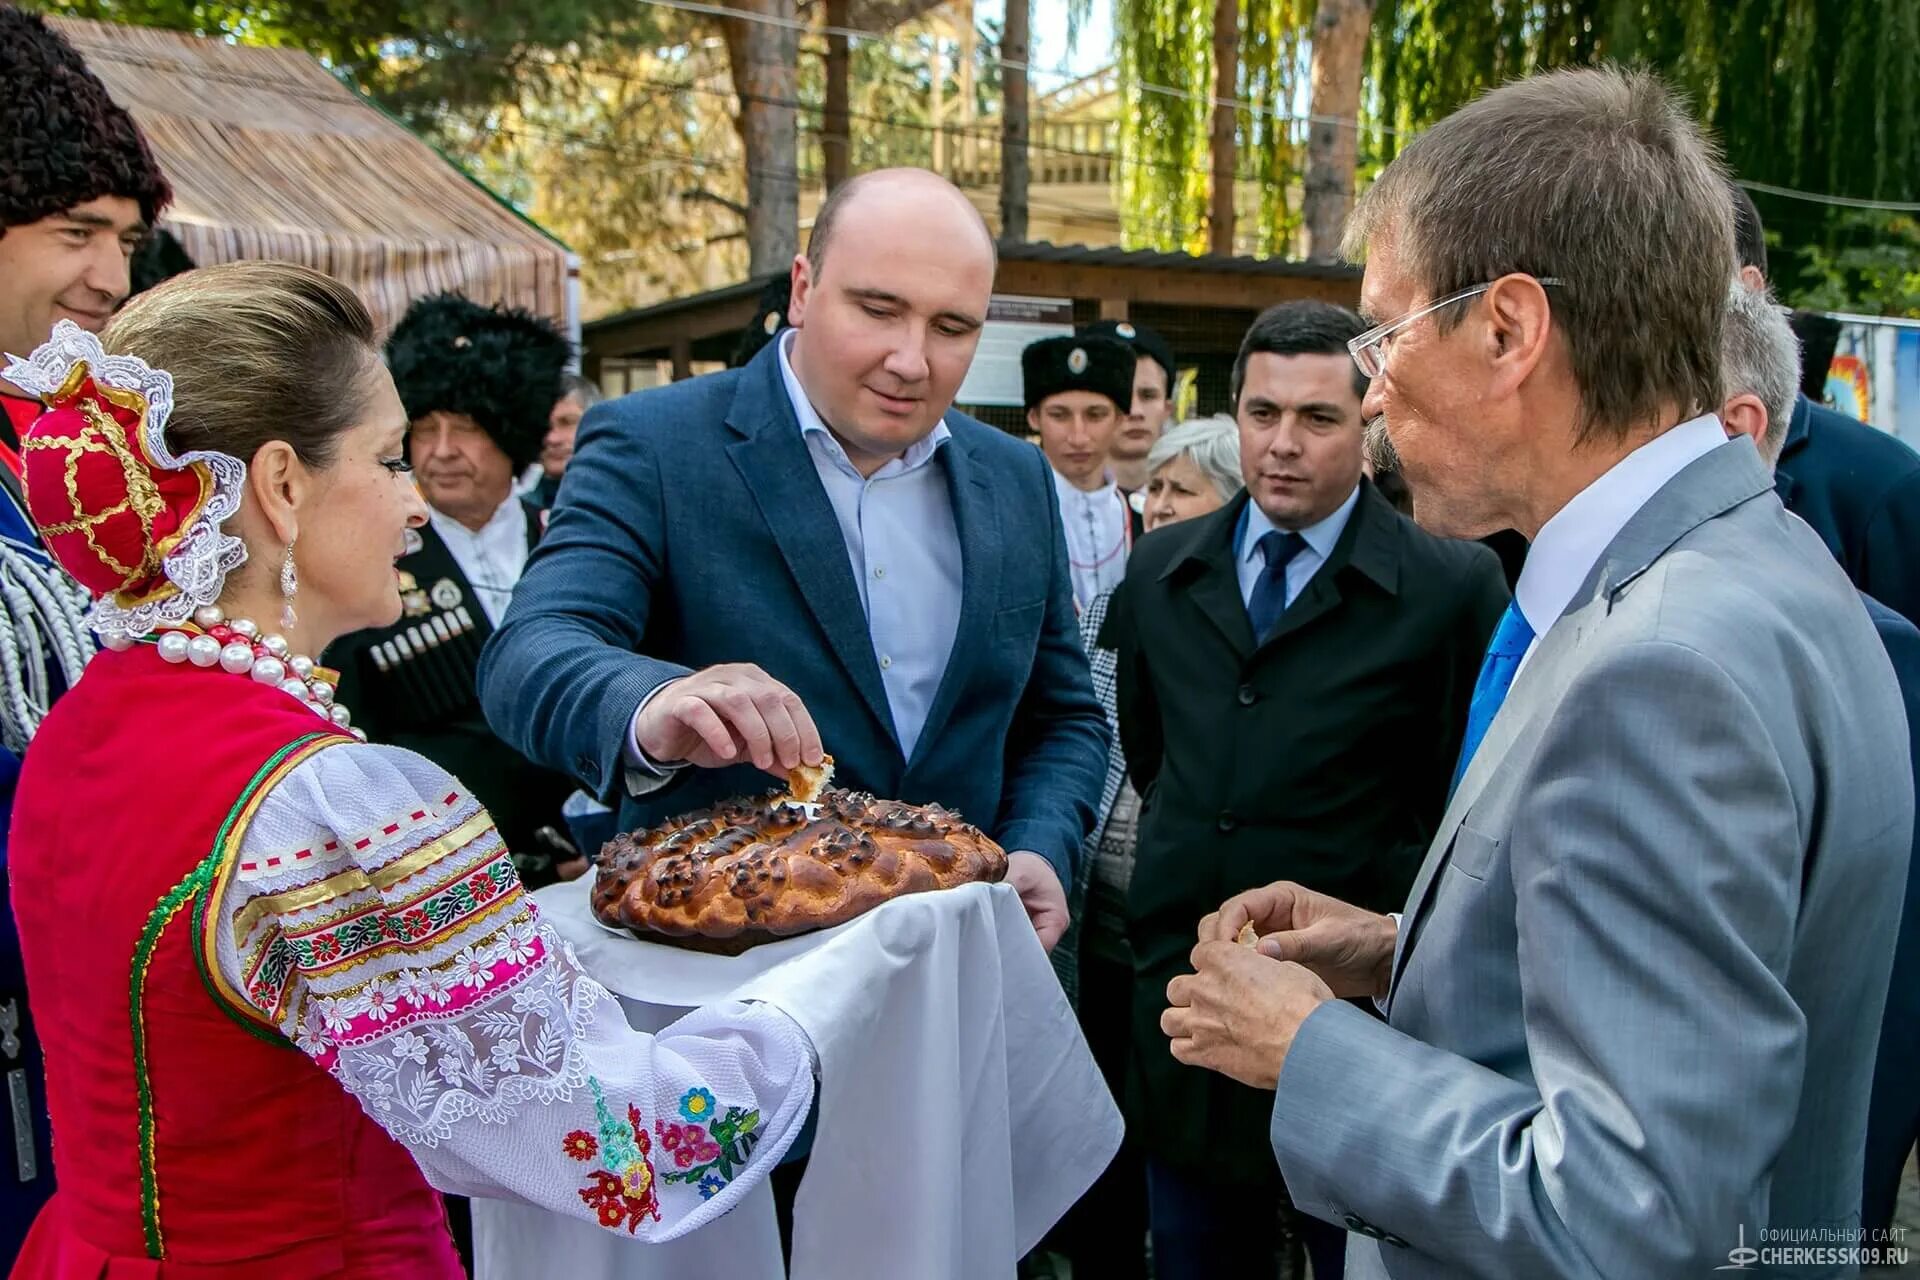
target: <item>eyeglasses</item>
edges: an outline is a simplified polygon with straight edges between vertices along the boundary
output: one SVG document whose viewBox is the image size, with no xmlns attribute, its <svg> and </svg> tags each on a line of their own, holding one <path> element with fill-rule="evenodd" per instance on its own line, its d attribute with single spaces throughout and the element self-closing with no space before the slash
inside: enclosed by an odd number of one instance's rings
<svg viewBox="0 0 1920 1280">
<path fill-rule="evenodd" d="M 1383 372 L 1393 336 L 1420 319 L 1445 307 L 1479 296 L 1492 288 L 1497 281 L 1482 284 L 1449 295 L 1393 320 L 1374 327 L 1352 338 L 1347 345 L 1351 356 L 1362 374 L 1369 379 L 1377 378 Z M 1560 286 L 1565 283 L 1557 277 L 1539 277 L 1536 282 L 1544 286 Z"/>
</svg>

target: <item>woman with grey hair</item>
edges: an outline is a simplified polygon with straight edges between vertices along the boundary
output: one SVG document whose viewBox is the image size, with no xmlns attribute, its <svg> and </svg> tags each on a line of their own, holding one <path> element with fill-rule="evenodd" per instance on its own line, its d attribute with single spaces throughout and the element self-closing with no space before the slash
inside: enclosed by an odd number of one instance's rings
<svg viewBox="0 0 1920 1280">
<path fill-rule="evenodd" d="M 1142 512 L 1147 530 L 1205 514 L 1223 505 L 1243 488 L 1237 423 L 1229 416 L 1218 415 L 1208 418 L 1187 420 L 1165 432 L 1147 455 L 1148 480 Z"/>
<path fill-rule="evenodd" d="M 1166 431 L 1150 450 L 1143 516 L 1147 532 L 1213 512 L 1231 500 L 1243 488 L 1238 427 L 1233 417 L 1220 415 L 1184 421 Z M 1091 868 L 1095 885 L 1090 891 L 1087 918 L 1089 942 L 1097 924 L 1114 926 L 1116 938 L 1121 924 L 1117 914 L 1124 900 L 1127 877 L 1132 862 L 1138 798 L 1126 782 L 1117 724 L 1116 701 L 1117 651 L 1098 642 L 1113 592 L 1096 597 L 1080 618 L 1082 641 L 1088 652 L 1096 690 L 1106 712 L 1113 737 L 1100 815 L 1089 844 L 1097 856 L 1082 862 Z M 1103 906 L 1116 914 L 1109 918 Z"/>
<path fill-rule="evenodd" d="M 1125 901 L 1135 855 L 1140 798 L 1126 779 L 1116 711 L 1118 653 L 1099 639 L 1114 592 L 1097 595 L 1078 619 L 1096 690 L 1108 720 L 1112 741 L 1099 815 L 1072 891 L 1072 927 L 1052 957 L 1063 985 L 1077 1006 L 1083 1030 L 1112 1091 L 1123 1097 L 1132 1013 L 1132 961 L 1126 938 Z M 1148 480 L 1141 509 L 1147 533 L 1219 509 L 1242 489 L 1238 426 L 1225 415 L 1185 421 L 1165 432 L 1147 455 Z M 1079 1273 L 1126 1280 L 1144 1276 L 1146 1201 L 1145 1168 L 1138 1150 L 1125 1143 L 1104 1174 L 1063 1223 L 1058 1238 Z M 1135 1224 L 1139 1232 L 1114 1230 L 1115 1223 Z"/>
</svg>

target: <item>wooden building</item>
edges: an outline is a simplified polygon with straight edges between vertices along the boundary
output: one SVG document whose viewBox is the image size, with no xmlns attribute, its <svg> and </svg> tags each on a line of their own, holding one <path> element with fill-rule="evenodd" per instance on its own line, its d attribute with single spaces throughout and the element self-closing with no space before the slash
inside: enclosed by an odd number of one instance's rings
<svg viewBox="0 0 1920 1280">
<path fill-rule="evenodd" d="M 254 258 L 292 261 L 323 271 L 354 287 L 385 332 L 415 298 L 444 290 L 459 291 L 479 302 L 522 306 L 573 329 L 579 320 L 578 262 L 567 248 L 300 50 L 249 46 L 148 27 L 53 17 L 51 21 L 142 129 L 175 193 L 159 222 L 195 266 Z"/>
<path fill-rule="evenodd" d="M 1174 348 L 1184 377 L 1190 370 L 1194 385 L 1192 413 L 1226 411 L 1231 366 L 1242 336 L 1261 308 L 1290 299 L 1317 298 L 1354 306 L 1358 299 L 1360 272 L 1349 266 L 1035 243 L 1001 247 L 995 294 L 1070 301 L 1076 325 L 1102 318 L 1131 320 L 1159 331 Z M 725 367 L 747 325 L 754 321 L 763 278 L 602 318 L 583 327 L 583 366 L 613 394 Z M 1011 427 L 1019 414 L 983 410 L 978 416 Z"/>
</svg>

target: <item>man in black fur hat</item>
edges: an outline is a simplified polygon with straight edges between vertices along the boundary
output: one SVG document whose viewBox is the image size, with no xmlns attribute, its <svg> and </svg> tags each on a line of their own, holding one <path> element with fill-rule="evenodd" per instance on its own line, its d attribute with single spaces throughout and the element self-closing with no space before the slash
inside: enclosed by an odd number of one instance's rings
<svg viewBox="0 0 1920 1280">
<path fill-rule="evenodd" d="M 408 446 L 417 481 L 431 511 L 417 548 L 398 562 L 404 609 L 399 624 L 342 638 L 327 656 L 342 672 L 342 698 L 352 697 L 359 723 L 372 739 L 410 747 L 456 774 L 489 809 L 524 878 L 535 885 L 585 868 L 564 838 L 560 807 L 574 784 L 559 774 L 535 767 L 492 735 L 476 698 L 475 667 L 481 647 L 503 615 L 544 523 L 537 508 L 514 494 L 514 478 L 538 458 L 570 353 L 569 342 L 553 324 L 523 311 L 486 307 L 450 292 L 415 302 L 387 341 L 387 360 L 412 424 Z"/>
<path fill-rule="evenodd" d="M 98 333 L 130 290 L 129 262 L 172 193 L 135 123 L 88 70 L 79 54 L 39 18 L 0 2 L 0 206 L 0 351 L 26 356 L 48 339 L 57 320 L 65 319 Z M 1 380 L 0 457 L 17 477 L 18 432 L 38 414 L 39 403 Z"/>
<path fill-rule="evenodd" d="M 170 198 L 170 190 L 134 124 L 70 46 L 36 17 L 0 2 L 0 260 L 0 351 L 26 356 L 47 340 L 61 318 L 98 332 L 129 290 L 128 257 Z M 0 900 L 0 1094 L 0 1166 L 8 1170 L 0 1196 L 0 1258 L 14 1258 L 39 1207 L 54 1188 L 40 1049 L 9 906 Z M 20 755 L 51 699 L 75 677 L 93 642 L 77 619 L 18 604 L 26 595 L 14 592 L 15 602 L 0 604 L 0 617 L 15 638 L 34 633 L 36 644 L 17 639 L 0 649 L 9 687 L 45 690 L 0 707 L 0 877 L 4 877 L 6 840 Z M 38 540 L 19 493 L 18 439 L 41 409 L 40 402 L 0 379 L 0 573 L 14 580 L 35 579 L 42 600 L 70 586 L 62 572 L 31 550 Z"/>
</svg>

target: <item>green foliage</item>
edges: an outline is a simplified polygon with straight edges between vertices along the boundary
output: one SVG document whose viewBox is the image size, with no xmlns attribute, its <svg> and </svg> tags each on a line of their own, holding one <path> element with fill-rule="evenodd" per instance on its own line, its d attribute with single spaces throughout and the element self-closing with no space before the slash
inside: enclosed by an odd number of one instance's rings
<svg viewBox="0 0 1920 1280">
<path fill-rule="evenodd" d="M 1890 200 L 1920 200 L 1920 95 L 1914 91 L 1920 59 L 1920 4 L 1910 0 L 1378 0 L 1359 141 L 1363 182 L 1412 135 L 1491 87 L 1537 71 L 1606 60 L 1655 68 L 1683 90 L 1723 145 L 1730 168 L 1743 179 L 1803 190 Z M 1203 248 L 1213 5 L 1206 0 L 1115 0 L 1124 99 L 1119 207 L 1130 246 Z M 1237 136 L 1240 180 L 1260 193 L 1253 219 L 1257 252 L 1286 252 L 1299 219 L 1289 203 L 1305 165 L 1299 130 L 1283 117 L 1296 101 L 1314 0 L 1241 0 L 1240 98 L 1274 109 L 1274 115 L 1241 110 Z M 1881 298 L 1900 310 L 1911 219 L 1864 220 L 1829 207 L 1761 194 L 1755 197 L 1776 246 L 1775 284 L 1790 302 L 1866 308 Z M 1147 85 L 1171 86 L 1193 96 L 1184 98 L 1153 92 Z"/>
<path fill-rule="evenodd" d="M 1806 253 L 1801 286 L 1796 292 L 1800 306 L 1812 308 L 1920 318 L 1920 220 L 1911 214 L 1853 210 L 1836 220 L 1834 238 L 1840 247 L 1812 244 Z"/>
<path fill-rule="evenodd" d="M 1302 219 L 1288 198 L 1306 166 L 1302 132 L 1290 112 L 1305 69 L 1305 42 L 1314 14 L 1313 0 L 1241 0 L 1240 55 L 1236 97 L 1242 102 L 1268 108 L 1257 113 L 1244 105 L 1238 112 L 1236 169 L 1242 183 L 1252 182 L 1259 203 L 1252 222 L 1255 255 L 1286 254 Z"/>
<path fill-rule="evenodd" d="M 1920 6 L 1881 0 L 1402 0 L 1383 0 L 1375 14 L 1373 76 L 1384 123 L 1404 133 L 1426 126 L 1495 84 L 1538 70 L 1609 60 L 1655 67 L 1688 93 L 1701 116 L 1721 138 L 1731 167 L 1745 179 L 1857 196 L 1890 197 L 1920 190 L 1920 101 L 1913 92 L 1913 70 L 1920 61 Z"/>
<path fill-rule="evenodd" d="M 1211 0 L 1121 0 L 1116 5 L 1116 32 L 1121 74 L 1118 198 L 1123 240 L 1128 247 L 1183 248 L 1193 252 L 1205 251 L 1209 106 L 1213 81 L 1211 40 L 1213 5 Z M 1187 89 L 1186 96 L 1167 95 L 1144 87 L 1154 85 Z"/>
<path fill-rule="evenodd" d="M 555 52 L 590 61 L 686 39 L 700 28 L 700 19 L 628 0 L 543 0 L 537 5 L 503 5 L 491 0 L 292 0 L 284 3 L 201 3 L 194 0 L 51 0 L 38 6 L 50 12 L 232 38 L 245 43 L 299 47 L 322 58 L 411 124 L 431 134 L 445 114 L 480 111 L 545 87 Z"/>
<path fill-rule="evenodd" d="M 1700 117 L 1719 138 L 1731 170 L 1741 179 L 1830 194 L 1896 200 L 1920 198 L 1920 96 L 1914 93 L 1914 68 L 1920 65 L 1920 5 L 1907 0 L 1393 0 L 1380 0 L 1373 33 L 1371 100 L 1377 111 L 1374 153 L 1387 159 L 1403 139 L 1501 81 L 1538 70 L 1608 61 L 1654 67 L 1687 93 Z M 1761 193 L 1755 197 L 1775 246 L 1774 281 L 1785 298 L 1795 304 L 1867 308 L 1882 293 L 1846 294 L 1845 286 L 1898 278 L 1865 266 L 1865 258 L 1906 253 L 1894 223 L 1869 223 L 1836 209 Z M 1882 232 L 1892 238 L 1877 247 L 1860 239 Z M 1803 279 L 1821 283 L 1803 292 Z"/>
</svg>

